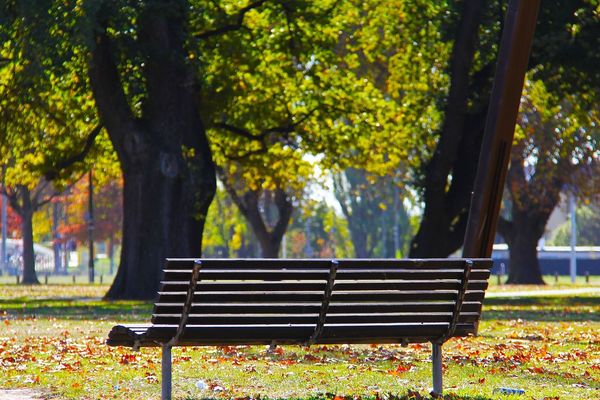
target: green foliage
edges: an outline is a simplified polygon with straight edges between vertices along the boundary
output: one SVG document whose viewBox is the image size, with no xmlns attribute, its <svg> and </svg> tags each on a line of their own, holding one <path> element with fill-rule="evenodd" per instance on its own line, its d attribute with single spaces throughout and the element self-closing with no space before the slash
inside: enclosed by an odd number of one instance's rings
<svg viewBox="0 0 600 400">
<path fill-rule="evenodd" d="M 399 183 L 388 177 L 379 177 L 354 168 L 348 168 L 344 173 L 334 176 L 334 193 L 348 222 L 348 226 L 352 239 L 355 257 L 364 258 L 378 257 L 387 258 L 401 257 L 406 254 L 412 232 L 411 221 L 400 196 Z"/>
<path fill-rule="evenodd" d="M 325 201 L 310 200 L 296 211 L 286 235 L 286 251 L 289 258 L 321 257 L 326 258 L 346 258 L 353 257 L 353 249 L 347 220 L 342 216 L 338 215 L 337 211 Z"/>
<path fill-rule="evenodd" d="M 249 256 L 248 251 L 256 243 L 252 243 L 252 238 L 247 225 L 241 214 L 223 188 L 219 185 L 214 199 L 209 210 L 203 238 L 203 254 L 207 257 L 240 257 Z"/>
<path fill-rule="evenodd" d="M 434 112 L 436 97 L 430 93 L 443 88 L 446 82 L 441 72 L 447 45 L 436 41 L 439 36 L 433 25 L 424 30 L 421 24 L 443 13 L 443 7 L 417 1 L 390 2 L 321 1 L 288 5 L 268 2 L 246 13 L 242 29 L 203 41 L 197 55 L 193 54 L 206 78 L 202 96 L 205 118 L 209 123 L 209 132 L 217 164 L 223 167 L 229 179 L 242 180 L 251 190 L 281 188 L 297 194 L 309 184 L 314 172 L 309 159 L 323 170 L 339 170 L 351 165 L 359 165 L 375 174 L 387 174 L 423 150 L 420 145 L 439 122 Z M 223 5 L 221 13 L 235 16 L 235 11 Z M 210 28 L 215 21 L 204 21 Z M 417 15 L 409 14 L 416 9 L 420 11 Z"/>
<path fill-rule="evenodd" d="M 549 89 L 559 96 L 563 93 L 581 93 L 580 101 L 584 101 L 588 104 L 598 100 L 598 88 L 600 84 L 600 72 L 596 66 L 600 63 L 600 56 L 597 50 L 600 45 L 600 3 L 596 0 L 549 0 L 541 2 L 539 21 L 530 64 L 540 66 L 535 72 L 534 78 L 543 80 Z"/>
<path fill-rule="evenodd" d="M 598 191 L 595 177 L 600 167 L 600 155 L 597 150 L 600 145 L 600 131 L 598 124 L 600 115 L 595 107 L 589 108 L 585 101 L 580 101 L 580 94 L 563 94 L 559 96 L 547 90 L 545 85 L 540 81 L 528 81 L 525 86 L 524 97 L 521 106 L 521 111 L 515 135 L 515 141 L 508 186 L 513 206 L 523 209 L 535 208 L 541 213 L 549 215 L 557 201 L 556 194 L 566 188 L 573 188 L 582 198 Z M 549 203 L 550 198 L 555 199 Z"/>
<path fill-rule="evenodd" d="M 577 238 L 577 246 L 600 246 L 600 206 L 594 204 L 590 204 L 576 208 Z M 567 221 L 561 225 L 555 230 L 551 239 L 547 241 L 547 244 L 553 246 L 569 246 L 571 234 L 571 222 Z"/>
<path fill-rule="evenodd" d="M 92 149 L 86 149 L 86 144 L 98 123 L 85 69 L 85 59 L 75 53 L 65 29 L 73 28 L 73 21 L 60 6 L 46 9 L 50 5 L 40 2 L 31 7 L 19 7 L 2 16 L 8 21 L 0 27 L 1 36 L 10 38 L 0 48 L 0 57 L 6 61 L 0 65 L 0 129 L 2 133 L 0 162 L 4 168 L 3 181 L 6 186 L 24 185 L 32 190 L 41 179 L 53 180 L 54 186 L 60 190 L 78 178 L 81 173 L 95 164 L 102 175 L 114 175 L 114 165 L 116 161 L 107 137 L 103 134 L 95 134 Z M 86 160 L 81 155 L 88 151 L 92 154 Z"/>
</svg>

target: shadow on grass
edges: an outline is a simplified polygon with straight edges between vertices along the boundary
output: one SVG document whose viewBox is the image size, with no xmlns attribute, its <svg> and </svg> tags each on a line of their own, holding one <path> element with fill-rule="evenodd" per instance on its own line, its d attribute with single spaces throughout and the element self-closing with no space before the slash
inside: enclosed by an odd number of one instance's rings
<svg viewBox="0 0 600 400">
<path fill-rule="evenodd" d="M 134 321 L 142 319 L 148 319 L 152 309 L 152 303 L 148 302 L 132 301 L 106 301 L 95 299 L 76 298 L 72 299 L 45 299 L 17 298 L 18 299 L 0 300 L 0 310 L 6 311 L 10 316 L 20 318 L 33 317 L 52 318 L 50 317 L 72 320 L 88 320 L 92 319 L 111 320 L 117 320 L 125 322 Z"/>
<path fill-rule="evenodd" d="M 147 320 L 152 310 L 152 302 L 130 301 L 106 301 L 95 298 L 48 298 L 44 299 L 28 298 L 14 298 L 10 299 L 0 299 L 0 312 L 5 311 L 13 317 L 56 317 L 64 319 L 81 320 L 97 319 L 116 320 L 125 322 Z M 589 321 L 600 322 L 600 296 L 586 296 L 560 297 L 552 296 L 546 297 L 494 298 L 485 299 L 482 317 L 485 320 L 509 320 L 520 319 L 528 321 L 561 322 L 578 321 Z"/>
<path fill-rule="evenodd" d="M 486 320 L 509 320 L 520 319 L 530 321 L 561 322 L 574 321 L 600 321 L 600 296 L 581 296 L 565 297 L 549 296 L 547 297 L 494 298 L 485 299 L 484 304 L 484 311 L 481 317 Z"/>
</svg>

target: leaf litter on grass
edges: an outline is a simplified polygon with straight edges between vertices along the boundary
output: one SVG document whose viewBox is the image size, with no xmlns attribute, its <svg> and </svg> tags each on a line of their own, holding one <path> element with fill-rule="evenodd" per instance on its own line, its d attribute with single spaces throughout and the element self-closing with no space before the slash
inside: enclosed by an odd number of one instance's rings
<svg viewBox="0 0 600 400">
<path fill-rule="evenodd" d="M 178 348 L 173 352 L 175 398 L 283 398 L 347 400 L 427 398 L 431 377 L 428 344 L 412 344 L 407 347 L 374 345 L 349 346 L 351 345 L 277 346 L 272 352 L 261 346 L 230 346 L 199 348 Z M 158 349 L 144 349 L 140 352 L 105 346 L 105 337 L 111 326 L 125 314 L 141 322 L 147 318 L 147 312 L 134 313 L 131 306 L 100 302 L 96 305 L 103 310 L 102 319 L 68 312 L 60 316 L 55 313 L 41 314 L 30 306 L 16 307 L 16 303 L 0 314 L 0 351 L 0 387 L 38 388 L 51 391 L 59 398 L 124 398 L 131 399 L 156 397 L 160 391 L 160 357 Z M 481 325 L 480 336 L 451 340 L 443 347 L 446 399 L 480 399 L 497 398 L 492 393 L 494 388 L 513 385 L 526 387 L 528 397 L 536 400 L 560 398 L 600 399 L 600 324 L 595 321 L 559 322 L 506 318 L 507 313 L 519 312 L 525 305 L 513 302 L 502 305 L 496 301 L 493 306 L 496 318 L 484 320 Z M 52 303 L 26 298 L 24 303 L 45 306 Z M 595 311 L 600 311 L 597 303 L 586 300 L 585 305 Z M 563 312 L 567 313 L 578 304 L 569 300 Z M 194 385 L 201 379 L 205 384 L 202 390 Z M 536 304 L 538 311 L 545 312 L 543 305 Z M 553 313 L 559 305 L 552 303 Z"/>
</svg>

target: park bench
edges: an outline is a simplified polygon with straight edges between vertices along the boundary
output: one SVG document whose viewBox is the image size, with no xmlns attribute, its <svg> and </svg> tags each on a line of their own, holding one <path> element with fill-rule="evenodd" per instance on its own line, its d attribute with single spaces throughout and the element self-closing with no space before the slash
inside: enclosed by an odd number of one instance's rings
<svg viewBox="0 0 600 400">
<path fill-rule="evenodd" d="M 263 344 L 275 345 L 284 344 L 335 344 L 432 343 L 433 394 L 442 394 L 442 344 L 451 337 L 462 337 L 476 333 L 492 261 L 488 259 L 337 259 L 168 259 L 150 323 L 146 325 L 119 325 L 112 328 L 107 345 L 133 347 L 162 346 L 162 399 L 171 399 L 171 347 L 178 346 Z"/>
</svg>

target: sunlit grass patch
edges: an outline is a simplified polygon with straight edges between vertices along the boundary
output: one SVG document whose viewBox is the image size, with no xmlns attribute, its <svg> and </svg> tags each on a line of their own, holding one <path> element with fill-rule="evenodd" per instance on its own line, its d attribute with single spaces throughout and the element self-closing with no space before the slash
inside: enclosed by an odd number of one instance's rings
<svg viewBox="0 0 600 400">
<path fill-rule="evenodd" d="M 148 349 L 136 353 L 127 348 L 112 348 L 104 344 L 108 331 L 117 322 L 148 322 L 151 310 L 150 302 L 109 302 L 89 293 L 85 284 L 80 288 L 53 287 L 34 291 L 9 285 L 1 287 L 0 314 L 0 388 L 32 388 L 50 392 L 58 399 L 155 399 L 160 397 L 160 349 Z M 478 337 L 451 340 L 444 345 L 444 384 L 447 399 L 465 399 L 474 400 L 512 398 L 495 392 L 500 387 L 525 388 L 527 399 L 598 399 L 600 395 L 600 295 L 566 296 L 487 300 Z M 427 398 L 431 383 L 430 344 L 414 344 L 407 347 L 370 345 L 314 346 L 281 346 L 269 354 L 265 346 L 238 346 L 175 348 L 173 352 L 174 399 L 237 398 L 350 400 Z"/>
</svg>

